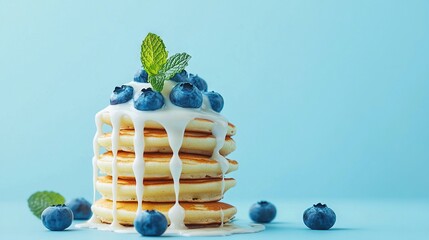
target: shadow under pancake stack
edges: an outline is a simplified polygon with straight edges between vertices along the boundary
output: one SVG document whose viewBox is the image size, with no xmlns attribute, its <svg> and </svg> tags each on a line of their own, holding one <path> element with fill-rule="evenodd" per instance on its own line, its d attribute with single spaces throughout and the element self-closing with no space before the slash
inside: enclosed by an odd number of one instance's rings
<svg viewBox="0 0 429 240">
<path fill-rule="evenodd" d="M 93 140 L 94 150 L 93 166 L 94 202 L 92 207 L 93 217 L 89 223 L 105 223 L 111 230 L 120 229 L 124 226 L 132 226 L 137 213 L 144 210 L 158 210 L 167 217 L 170 229 L 183 229 L 197 225 L 221 225 L 231 220 L 236 212 L 235 207 L 220 201 L 226 191 L 235 185 L 235 179 L 224 177 L 227 173 L 237 170 L 239 163 L 225 157 L 236 149 L 232 136 L 236 133 L 236 128 L 217 112 L 212 110 L 207 96 L 203 96 L 203 102 L 201 108 L 185 108 L 174 105 L 169 98 L 172 88 L 179 83 L 167 80 L 161 93 L 166 104 L 161 109 L 154 111 L 142 111 L 135 108 L 133 99 L 139 98 L 142 89 L 152 87 L 149 83 L 134 82 L 126 83 L 133 88 L 133 98 L 125 103 L 110 105 L 96 114 L 97 131 Z M 102 197 L 97 200 L 96 190 Z"/>
</svg>

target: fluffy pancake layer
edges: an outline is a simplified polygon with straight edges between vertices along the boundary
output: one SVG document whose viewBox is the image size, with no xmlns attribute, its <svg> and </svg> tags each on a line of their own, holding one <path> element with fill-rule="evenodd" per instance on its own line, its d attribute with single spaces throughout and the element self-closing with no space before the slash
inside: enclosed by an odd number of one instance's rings
<svg viewBox="0 0 429 240">
<path fill-rule="evenodd" d="M 222 179 L 196 179 L 192 180 L 180 180 L 180 188 L 179 201 L 188 202 L 206 202 L 217 201 L 222 198 Z M 144 181 L 144 190 L 143 201 L 148 202 L 175 202 L 175 194 L 172 180 L 165 180 L 161 181 Z M 135 180 L 118 179 L 117 194 L 117 201 L 137 201 Z M 107 199 L 112 200 L 112 178 L 109 176 L 98 177 L 96 185 L 97 190 Z M 225 179 L 225 192 L 234 186 L 235 186 L 236 182 L 233 178 Z"/>
<path fill-rule="evenodd" d="M 191 121 L 186 127 L 186 131 L 197 132 L 208 133 L 212 134 L 213 122 L 210 120 L 198 118 Z M 125 115 L 121 118 L 120 127 L 123 129 L 134 129 L 133 123 L 130 117 Z M 147 121 L 145 124 L 145 128 L 164 130 L 162 125 L 154 121 Z M 106 124 L 111 125 L 110 115 L 109 112 L 103 112 L 101 115 L 102 122 Z M 233 124 L 229 123 L 228 125 L 227 134 L 229 136 L 233 136 L 236 132 L 236 128 Z"/>
<path fill-rule="evenodd" d="M 200 154 L 204 155 L 211 156 L 216 145 L 216 139 L 213 135 L 205 133 L 185 132 L 184 134 L 183 141 L 180 152 Z M 145 145 L 144 152 L 159 152 L 170 153 L 172 152 L 166 131 L 162 130 L 148 129 L 144 129 L 144 136 Z M 134 152 L 134 129 L 120 129 L 119 134 L 118 149 L 123 151 Z M 220 150 L 220 154 L 225 156 L 234 151 L 236 147 L 234 140 L 227 136 L 224 145 Z M 97 140 L 99 145 L 111 151 L 111 133 L 106 133 L 97 138 Z"/>
<path fill-rule="evenodd" d="M 181 179 L 190 179 L 213 178 L 221 177 L 221 169 L 217 161 L 212 159 L 208 156 L 184 153 L 180 153 L 179 155 L 182 161 L 182 170 Z M 153 179 L 172 179 L 170 169 L 170 160 L 172 155 L 169 153 L 144 153 L 145 168 L 145 172 L 144 176 L 146 180 Z M 130 152 L 119 151 L 117 155 L 117 172 L 119 177 L 124 178 L 134 178 L 133 165 L 135 154 Z M 102 173 L 109 175 L 112 175 L 112 166 L 113 156 L 112 152 L 107 152 L 99 156 L 97 164 Z M 234 171 L 238 169 L 238 164 L 236 161 L 228 159 L 229 163 L 229 168 L 227 173 Z"/>
<path fill-rule="evenodd" d="M 228 204 L 220 202 L 209 202 L 207 203 L 181 203 L 181 205 L 185 210 L 185 216 L 184 223 L 187 225 L 196 225 L 219 224 L 228 222 L 233 218 L 236 213 L 236 208 Z M 117 218 L 119 223 L 123 225 L 132 226 L 136 215 L 137 206 L 137 202 L 117 202 Z M 98 219 L 106 223 L 111 223 L 113 218 L 112 215 L 112 204 L 111 200 L 101 199 L 92 204 L 92 210 Z M 142 206 L 143 210 L 156 210 L 164 214 L 170 224 L 168 216 L 168 211 L 173 205 L 173 203 L 153 203 L 143 202 Z M 221 220 L 223 215 L 223 221 Z"/>
</svg>

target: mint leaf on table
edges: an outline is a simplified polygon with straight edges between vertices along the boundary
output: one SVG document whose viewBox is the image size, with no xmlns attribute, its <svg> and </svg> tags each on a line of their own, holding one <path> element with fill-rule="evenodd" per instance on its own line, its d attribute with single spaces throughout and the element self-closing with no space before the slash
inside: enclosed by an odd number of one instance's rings
<svg viewBox="0 0 429 240">
<path fill-rule="evenodd" d="M 161 38 L 155 34 L 149 33 L 143 41 L 141 48 L 141 60 L 144 68 L 149 75 L 156 75 L 162 67 L 167 61 L 168 53 L 163 42 Z"/>
<path fill-rule="evenodd" d="M 51 191 L 40 191 L 33 194 L 29 197 L 27 201 L 29 207 L 31 211 L 36 217 L 40 218 L 43 211 L 48 207 L 52 205 L 63 204 L 65 203 L 65 199 L 61 194 Z"/>
<path fill-rule="evenodd" d="M 160 71 L 165 75 L 165 79 L 167 80 L 171 79 L 174 75 L 183 71 L 188 64 L 188 62 L 191 58 L 191 56 L 186 53 L 179 53 L 170 57 L 167 61 L 163 66 Z"/>
</svg>

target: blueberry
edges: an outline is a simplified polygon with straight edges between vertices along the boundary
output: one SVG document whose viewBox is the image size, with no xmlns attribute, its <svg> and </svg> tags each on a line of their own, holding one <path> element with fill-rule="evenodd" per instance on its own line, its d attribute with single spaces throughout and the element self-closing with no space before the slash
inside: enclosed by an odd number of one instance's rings
<svg viewBox="0 0 429 240">
<path fill-rule="evenodd" d="M 195 86 L 200 90 L 204 92 L 206 92 L 208 88 L 206 81 L 197 75 L 189 74 L 189 82 L 191 83 Z"/>
<path fill-rule="evenodd" d="M 85 220 L 89 219 L 92 215 L 91 207 L 91 203 L 89 203 L 86 199 L 82 198 L 75 198 L 67 203 L 66 206 L 70 208 L 72 210 L 74 217 L 75 220 Z"/>
<path fill-rule="evenodd" d="M 132 98 L 134 89 L 133 88 L 133 87 L 127 85 L 123 85 L 120 87 L 115 87 L 110 99 L 110 104 L 112 105 L 121 104 L 127 102 Z"/>
<path fill-rule="evenodd" d="M 188 78 L 188 74 L 186 70 L 183 70 L 183 71 L 174 75 L 171 79 L 172 81 L 179 82 L 188 82 L 189 80 Z"/>
<path fill-rule="evenodd" d="M 60 231 L 64 230 L 70 226 L 72 222 L 73 218 L 73 214 L 72 210 L 62 203 L 61 205 L 54 205 L 47 208 L 43 211 L 41 217 L 43 225 L 48 229 L 52 231 Z"/>
<path fill-rule="evenodd" d="M 261 201 L 257 203 L 256 203 L 251 206 L 249 214 L 251 219 L 255 222 L 260 223 L 268 223 L 272 221 L 275 217 L 276 215 L 276 208 L 272 203 L 265 201 Z"/>
<path fill-rule="evenodd" d="M 329 229 L 335 224 L 336 220 L 336 215 L 332 209 L 331 209 L 325 204 L 317 203 L 319 204 L 315 204 L 311 207 L 306 210 L 305 211 L 303 215 L 303 220 L 306 226 L 314 230 L 327 230 Z"/>
<path fill-rule="evenodd" d="M 145 210 L 147 211 L 140 212 L 137 216 L 134 221 L 134 226 L 138 233 L 139 232 L 141 235 L 146 236 L 159 236 L 163 234 L 166 230 L 167 228 L 167 220 L 165 216 L 161 213 L 155 210 Z"/>
<path fill-rule="evenodd" d="M 186 82 L 177 84 L 171 91 L 170 94 L 170 99 L 173 104 L 180 107 L 187 108 L 197 108 L 201 107 L 203 101 L 202 94 L 193 84 Z"/>
<path fill-rule="evenodd" d="M 206 92 L 205 94 L 208 98 L 212 109 L 217 112 L 221 112 L 221 111 L 223 108 L 224 104 L 224 100 L 222 96 L 218 93 L 213 91 L 209 92 Z"/>
<path fill-rule="evenodd" d="M 164 99 L 161 93 L 152 90 L 152 88 L 146 88 L 141 90 L 141 94 L 138 98 L 134 103 L 135 108 L 142 111 L 151 111 L 159 109 L 164 105 Z"/>
<path fill-rule="evenodd" d="M 143 69 L 140 69 L 134 76 L 134 80 L 135 82 L 146 83 L 148 82 L 148 76 L 147 72 Z"/>
</svg>

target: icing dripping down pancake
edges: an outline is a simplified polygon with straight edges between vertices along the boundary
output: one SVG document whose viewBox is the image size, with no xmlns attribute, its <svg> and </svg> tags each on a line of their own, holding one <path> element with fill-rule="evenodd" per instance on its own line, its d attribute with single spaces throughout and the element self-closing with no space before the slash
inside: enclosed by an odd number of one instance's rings
<svg viewBox="0 0 429 240">
<path fill-rule="evenodd" d="M 212 135 L 203 133 L 185 132 L 182 145 L 180 149 L 181 152 L 201 154 L 204 155 L 211 156 L 216 145 L 216 138 Z M 166 132 L 162 130 L 146 129 L 145 128 L 144 133 L 145 152 L 164 152 L 171 153 L 172 151 L 169 142 L 168 136 Z M 118 146 L 121 151 L 134 152 L 134 130 L 128 129 L 121 129 L 119 132 Z M 219 153 L 226 156 L 235 150 L 236 146 L 234 140 L 227 136 L 224 144 Z M 111 133 L 105 133 L 100 135 L 97 140 L 99 145 L 111 151 Z"/>
<path fill-rule="evenodd" d="M 222 172 L 220 167 L 216 160 L 214 160 L 207 156 L 184 153 L 180 153 L 179 155 L 182 161 L 182 170 L 181 179 L 221 178 Z M 144 156 L 145 172 L 144 179 L 172 179 L 170 168 L 171 153 L 145 153 Z M 130 152 L 119 151 L 117 155 L 117 168 L 118 176 L 122 178 L 134 178 L 133 165 L 135 158 L 135 154 Z M 112 152 L 107 152 L 99 156 L 97 164 L 102 173 L 109 175 L 112 175 L 112 165 L 113 157 Z M 228 173 L 238 170 L 238 162 L 233 160 L 228 159 L 229 165 Z"/>
<path fill-rule="evenodd" d="M 197 132 L 208 133 L 212 133 L 213 125 L 213 121 L 206 119 L 201 118 L 197 118 L 189 122 L 190 123 L 186 127 L 186 131 Z M 123 129 L 134 129 L 134 125 L 131 118 L 127 115 L 123 115 L 121 119 L 120 126 Z M 145 121 L 145 128 L 154 129 L 164 130 L 162 125 L 155 121 Z M 101 113 L 101 121 L 107 125 L 111 125 L 110 115 L 107 111 Z M 236 126 L 231 123 L 228 123 L 228 127 L 227 134 L 228 136 L 232 136 L 236 134 Z"/>
<path fill-rule="evenodd" d="M 191 180 L 180 180 L 180 188 L 179 201 L 184 202 L 206 202 L 217 201 L 222 198 L 222 183 L 221 179 L 195 179 Z M 175 202 L 175 194 L 172 180 L 155 181 L 144 181 L 144 190 L 143 201 L 150 202 Z M 127 179 L 118 179 L 117 194 L 118 201 L 137 201 L 135 180 Z M 104 177 L 99 177 L 96 185 L 98 191 L 102 194 L 104 198 L 111 200 L 112 198 L 112 180 L 110 176 L 102 176 Z M 236 182 L 233 178 L 227 178 L 225 181 L 225 192 L 234 186 L 235 186 Z"/>
<path fill-rule="evenodd" d="M 187 225 L 197 225 L 218 224 L 222 224 L 222 214 L 224 223 L 231 221 L 236 213 L 236 208 L 228 204 L 220 202 L 211 202 L 207 203 L 181 203 L 181 205 L 185 211 L 184 223 Z M 132 226 L 136 215 L 137 206 L 137 202 L 117 202 L 117 219 L 120 224 L 128 226 Z M 96 217 L 107 224 L 112 222 L 112 201 L 105 199 L 101 199 L 93 203 L 92 210 Z M 170 221 L 167 213 L 174 203 L 154 203 L 142 202 L 142 210 L 156 210 L 165 215 L 170 224 Z"/>
</svg>

